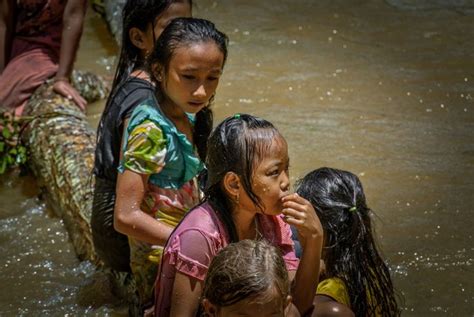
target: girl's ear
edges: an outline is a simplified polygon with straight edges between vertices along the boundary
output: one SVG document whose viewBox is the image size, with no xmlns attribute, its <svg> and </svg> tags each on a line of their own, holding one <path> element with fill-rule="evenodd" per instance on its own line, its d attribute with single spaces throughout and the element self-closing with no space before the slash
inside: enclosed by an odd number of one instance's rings
<svg viewBox="0 0 474 317">
<path fill-rule="evenodd" d="M 144 32 L 139 29 L 135 27 L 131 27 L 129 31 L 129 38 L 133 45 L 142 50 L 145 50 L 146 48 L 145 36 Z"/>
<path fill-rule="evenodd" d="M 153 63 L 151 66 L 151 71 L 153 76 L 156 80 L 160 82 L 162 81 L 164 77 L 163 72 L 163 68 L 160 64 L 156 63 Z"/>
<path fill-rule="evenodd" d="M 208 299 L 204 299 L 202 302 L 203 307 L 205 312 L 207 316 L 214 317 L 216 317 L 218 312 L 217 306 L 216 306 L 209 301 Z"/>
<path fill-rule="evenodd" d="M 242 186 L 241 185 L 240 179 L 239 177 L 236 173 L 232 172 L 227 172 L 225 176 L 224 177 L 223 184 L 225 191 L 229 194 L 231 198 L 238 202 L 239 199 L 240 191 Z"/>
</svg>

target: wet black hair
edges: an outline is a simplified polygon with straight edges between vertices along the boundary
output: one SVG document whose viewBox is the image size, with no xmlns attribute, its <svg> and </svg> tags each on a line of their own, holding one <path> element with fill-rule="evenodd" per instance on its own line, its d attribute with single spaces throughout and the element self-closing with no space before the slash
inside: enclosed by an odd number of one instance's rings
<svg viewBox="0 0 474 317">
<path fill-rule="evenodd" d="M 263 119 L 246 114 L 240 114 L 228 118 L 221 122 L 212 132 L 208 140 L 208 151 L 206 159 L 206 165 L 208 169 L 208 179 L 206 188 L 204 192 L 205 196 L 204 200 L 209 202 L 224 223 L 231 242 L 236 242 L 239 240 L 234 222 L 232 217 L 233 203 L 226 193 L 222 183 L 225 176 L 228 172 L 233 172 L 239 176 L 245 191 L 252 201 L 258 208 L 262 208 L 260 198 L 253 192 L 252 185 L 252 178 L 254 174 L 254 170 L 262 160 L 274 141 L 279 138 L 283 138 L 273 124 Z"/>
<path fill-rule="evenodd" d="M 281 300 L 281 304 L 283 309 L 290 291 L 290 284 L 288 274 L 284 260 L 279 249 L 268 242 L 264 239 L 260 240 L 251 240 L 247 239 L 234 243 L 229 244 L 224 248 L 213 258 L 208 270 L 203 287 L 202 298 L 206 299 L 219 308 L 232 305 L 249 298 L 252 302 L 264 304 L 273 299 L 277 293 Z"/>
<path fill-rule="evenodd" d="M 346 285 L 350 299 L 352 311 L 358 316 L 396 316 L 400 315 L 395 292 L 388 268 L 381 257 L 374 239 L 375 233 L 371 223 L 372 211 L 368 208 L 362 185 L 358 177 L 351 172 L 324 167 L 312 171 L 297 183 L 297 193 L 304 198 L 311 202 L 320 220 L 324 230 L 325 244 L 323 251 L 323 258 L 325 262 L 326 270 L 324 278 L 336 277 L 341 279 Z"/>
<path fill-rule="evenodd" d="M 106 113 L 111 105 L 115 94 L 120 86 L 124 84 L 128 80 L 131 73 L 136 69 L 144 66 L 145 62 L 141 55 L 141 51 L 132 42 L 129 35 L 130 29 L 137 28 L 144 32 L 151 25 L 153 30 L 157 19 L 173 2 L 184 2 L 187 0 L 127 0 L 122 11 L 122 32 L 121 49 L 113 82 L 111 92 L 104 108 L 104 113 Z M 192 7 L 192 0 L 187 1 Z"/>
<path fill-rule="evenodd" d="M 176 18 L 165 28 L 156 43 L 153 51 L 148 58 L 148 69 L 152 69 L 154 64 L 158 63 L 167 74 L 170 62 L 177 48 L 199 43 L 211 42 L 215 43 L 223 55 L 223 63 L 222 67 L 224 67 L 227 57 L 227 53 L 228 37 L 217 29 L 213 23 L 207 20 L 195 18 Z M 200 157 L 204 162 L 207 151 L 207 139 L 212 129 L 213 121 L 213 113 L 210 107 L 213 99 L 212 96 L 209 104 L 196 114 L 193 132 L 193 141 L 197 148 Z"/>
</svg>

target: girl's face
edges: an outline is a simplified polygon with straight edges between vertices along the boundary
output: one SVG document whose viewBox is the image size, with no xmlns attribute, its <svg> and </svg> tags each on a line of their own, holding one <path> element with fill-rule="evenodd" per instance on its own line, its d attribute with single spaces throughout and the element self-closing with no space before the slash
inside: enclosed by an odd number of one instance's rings
<svg viewBox="0 0 474 317">
<path fill-rule="evenodd" d="M 145 55 L 153 51 L 154 46 L 155 42 L 161 34 L 166 26 L 170 23 L 172 19 L 183 17 L 192 17 L 192 11 L 191 4 L 187 1 L 175 1 L 169 5 L 167 9 L 158 16 L 155 20 L 154 26 L 150 24 L 147 29 L 144 35 L 144 46 L 143 51 L 147 52 Z"/>
<path fill-rule="evenodd" d="M 182 111 L 189 113 L 197 113 L 208 104 L 210 99 L 214 94 L 218 85 L 224 62 L 224 55 L 213 41 L 208 41 L 185 46 L 177 47 L 174 51 L 168 66 L 167 72 L 161 69 L 161 87 L 165 97 L 165 102 L 177 107 Z"/>
<path fill-rule="evenodd" d="M 264 215 L 276 215 L 281 213 L 283 208 L 282 203 L 282 198 L 289 194 L 289 189 L 290 185 L 289 178 L 289 161 L 287 143 L 280 135 L 273 140 L 271 145 L 265 156 L 254 170 L 254 174 L 252 178 L 252 187 L 253 191 L 260 199 Z M 249 210 L 259 210 L 250 199 L 245 190 L 242 190 L 239 201 L 240 207 Z"/>
</svg>

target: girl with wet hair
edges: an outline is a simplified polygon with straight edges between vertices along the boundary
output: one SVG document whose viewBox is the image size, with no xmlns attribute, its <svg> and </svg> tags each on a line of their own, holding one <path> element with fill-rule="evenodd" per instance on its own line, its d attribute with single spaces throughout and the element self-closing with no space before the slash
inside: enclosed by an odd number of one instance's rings
<svg viewBox="0 0 474 317">
<path fill-rule="evenodd" d="M 162 249 L 174 227 L 191 208 L 198 204 L 200 196 L 196 178 L 203 169 L 204 165 L 198 154 L 206 144 L 208 133 L 202 131 L 199 123 L 203 110 L 206 123 L 211 124 L 209 104 L 216 91 L 227 56 L 227 37 L 208 20 L 189 18 L 178 18 L 171 21 L 163 31 L 148 59 L 149 72 L 156 83 L 158 97 L 149 98 L 136 106 L 125 126 L 117 180 L 114 221 L 115 229 L 128 236 L 130 248 L 130 265 L 142 305 L 152 301 L 152 289 L 161 255 Z"/>
<path fill-rule="evenodd" d="M 98 256 L 106 266 L 117 271 L 130 272 L 130 252 L 127 236 L 117 232 L 114 228 L 114 207 L 116 199 L 116 186 L 120 154 L 120 145 L 126 122 L 130 117 L 135 107 L 147 100 L 154 100 L 156 87 L 145 66 L 147 58 L 153 50 L 155 41 L 169 22 L 174 18 L 191 16 L 192 0 L 128 0 L 124 6 L 122 13 L 123 22 L 122 39 L 122 45 L 111 93 L 108 99 L 97 130 L 97 142 L 94 167 L 95 183 L 93 206 L 91 224 L 94 246 Z"/>
<path fill-rule="evenodd" d="M 397 302 L 389 270 L 379 253 L 374 238 L 375 234 L 371 223 L 372 211 L 368 208 L 362 185 L 357 176 L 347 171 L 329 168 L 319 168 L 306 175 L 297 185 L 297 193 L 311 202 L 322 224 L 324 231 L 324 239 L 323 258 L 325 269 L 321 274 L 322 281 L 319 283 L 315 300 L 316 310 L 315 316 L 325 315 L 329 311 L 333 311 L 335 306 L 345 305 L 357 316 L 399 316 L 400 312 Z M 344 316 L 342 314 L 334 314 L 334 316 Z"/>
<path fill-rule="evenodd" d="M 176 228 L 169 238 L 164 251 L 155 287 L 155 316 L 195 316 L 198 309 L 203 289 L 203 283 L 211 261 L 219 251 L 230 243 L 246 239 L 265 240 L 280 250 L 293 285 L 291 293 L 296 307 L 302 314 L 311 310 L 319 274 L 320 255 L 322 246 L 322 228 L 314 210 L 310 203 L 296 194 L 290 194 L 289 189 L 290 185 L 288 172 L 289 162 L 287 144 L 276 128 L 268 121 L 248 115 L 240 114 L 226 119 L 216 127 L 209 138 L 206 165 L 208 169 L 208 180 L 203 203 L 188 213 Z M 289 223 L 296 227 L 303 247 L 303 252 L 300 262 L 295 255 Z M 245 259 L 250 262 L 255 259 Z"/>
<path fill-rule="evenodd" d="M 265 240 L 251 240 L 247 239 L 230 244 L 219 252 L 211 262 L 204 284 L 202 296 L 202 305 L 207 316 L 213 317 L 226 316 L 285 316 L 291 300 L 289 279 L 284 260 L 279 250 Z"/>
</svg>

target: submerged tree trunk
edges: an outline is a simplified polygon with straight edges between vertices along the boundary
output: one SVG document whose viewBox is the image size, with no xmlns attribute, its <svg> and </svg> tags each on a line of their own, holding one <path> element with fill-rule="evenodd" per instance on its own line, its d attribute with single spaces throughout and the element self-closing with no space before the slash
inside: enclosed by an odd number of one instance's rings
<svg viewBox="0 0 474 317">
<path fill-rule="evenodd" d="M 48 82 L 37 89 L 26 105 L 23 115 L 34 117 L 26 125 L 22 134 L 22 139 L 29 151 L 29 166 L 38 180 L 39 185 L 43 192 L 49 207 L 63 220 L 79 260 L 90 260 L 98 265 L 99 261 L 94 251 L 90 223 L 93 195 L 93 185 L 92 170 L 94 162 L 94 153 L 96 141 L 96 135 L 89 125 L 85 114 L 71 101 L 53 92 L 52 83 Z M 104 81 L 94 74 L 74 72 L 72 81 L 74 86 L 89 103 L 105 97 L 107 92 L 107 87 Z"/>
</svg>

